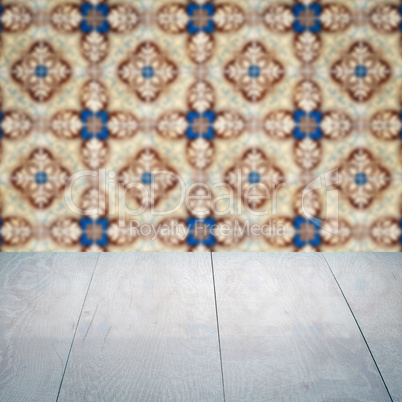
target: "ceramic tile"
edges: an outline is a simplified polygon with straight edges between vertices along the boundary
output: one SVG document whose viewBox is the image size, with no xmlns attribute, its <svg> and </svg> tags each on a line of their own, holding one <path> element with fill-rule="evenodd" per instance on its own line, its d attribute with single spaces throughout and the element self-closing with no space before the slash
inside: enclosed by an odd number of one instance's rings
<svg viewBox="0 0 402 402">
<path fill-rule="evenodd" d="M 235 0 L 228 2 L 217 0 L 81 0 L 8 0 L 0 5 L 0 119 L 1 127 L 0 194 L 0 243 L 2 250 L 69 251 L 208 251 L 212 250 L 261 251 L 330 251 L 401 250 L 402 119 L 401 10 L 397 1 L 359 0 Z M 286 233 L 264 234 L 258 231 L 274 221 L 285 226 Z"/>
</svg>

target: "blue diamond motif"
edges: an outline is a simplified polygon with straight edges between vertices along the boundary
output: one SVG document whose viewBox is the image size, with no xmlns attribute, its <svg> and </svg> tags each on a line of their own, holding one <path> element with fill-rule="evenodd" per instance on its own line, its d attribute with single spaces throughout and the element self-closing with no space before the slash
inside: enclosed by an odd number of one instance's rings
<svg viewBox="0 0 402 402">
<path fill-rule="evenodd" d="M 249 173 L 248 180 L 250 184 L 256 184 L 260 182 L 260 174 L 258 172 L 254 172 L 254 171 Z"/>
<path fill-rule="evenodd" d="M 35 70 L 35 75 L 39 78 L 45 78 L 47 76 L 48 72 L 48 70 L 46 66 L 42 65 L 38 65 Z"/>
<path fill-rule="evenodd" d="M 248 70 L 248 75 L 253 78 L 258 78 L 260 76 L 261 72 L 260 67 L 256 65 L 251 65 Z"/>
<path fill-rule="evenodd" d="M 153 181 L 153 174 L 150 172 L 144 172 L 141 179 L 142 183 L 146 185 L 150 185 Z"/>
<path fill-rule="evenodd" d="M 147 79 L 151 79 L 155 74 L 154 70 L 152 66 L 144 66 L 142 70 L 142 74 L 143 78 Z"/>
<path fill-rule="evenodd" d="M 46 183 L 48 179 L 47 176 L 48 175 L 44 172 L 37 172 L 35 176 L 35 180 L 37 184 L 42 185 Z"/>
<path fill-rule="evenodd" d="M 365 78 L 367 76 L 368 70 L 366 66 L 362 65 L 357 65 L 355 69 L 355 76 L 359 78 Z"/>
<path fill-rule="evenodd" d="M 359 173 L 358 172 L 355 176 L 355 182 L 358 186 L 362 186 L 366 184 L 368 180 L 367 175 L 363 172 Z"/>
</svg>

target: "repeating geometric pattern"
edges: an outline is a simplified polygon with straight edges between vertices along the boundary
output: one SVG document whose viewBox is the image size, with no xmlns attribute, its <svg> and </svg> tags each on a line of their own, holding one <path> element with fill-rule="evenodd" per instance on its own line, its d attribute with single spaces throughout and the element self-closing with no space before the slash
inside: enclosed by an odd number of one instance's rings
<svg viewBox="0 0 402 402">
<path fill-rule="evenodd" d="M 0 242 L 1 251 L 274 251 L 402 251 L 402 84 L 400 67 L 402 60 L 402 3 L 395 0 L 64 0 L 3 0 L 0 4 Z"/>
</svg>

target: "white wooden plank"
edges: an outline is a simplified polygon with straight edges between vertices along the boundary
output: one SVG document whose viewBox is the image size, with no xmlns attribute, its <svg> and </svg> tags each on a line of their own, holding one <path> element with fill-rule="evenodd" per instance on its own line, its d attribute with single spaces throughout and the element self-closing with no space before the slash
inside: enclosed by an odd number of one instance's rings
<svg viewBox="0 0 402 402">
<path fill-rule="evenodd" d="M 395 401 L 402 400 L 402 254 L 398 253 L 346 253 L 336 254 L 326 252 L 325 256 L 335 275 L 353 311 L 383 376 L 391 395 Z"/>
<path fill-rule="evenodd" d="M 204 253 L 123 253 L 101 255 L 86 301 L 61 390 L 60 400 L 153 401 L 211 401 L 223 399 L 214 297 L 210 256 Z"/>
<path fill-rule="evenodd" d="M 74 253 L 41 253 L 1 253 L 0 258 L 0 401 L 55 401 L 73 336 L 84 299 L 97 259 L 97 255 Z"/>
<path fill-rule="evenodd" d="M 326 264 L 322 255 L 310 253 L 255 253 L 251 254 L 231 253 L 215 253 L 213 254 L 226 401 L 389 401 L 388 395 L 354 320 Z"/>
</svg>

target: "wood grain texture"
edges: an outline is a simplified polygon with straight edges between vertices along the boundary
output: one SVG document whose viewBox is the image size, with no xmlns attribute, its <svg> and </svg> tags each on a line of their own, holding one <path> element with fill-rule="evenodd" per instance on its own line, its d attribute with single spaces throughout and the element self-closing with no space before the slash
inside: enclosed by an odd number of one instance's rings
<svg viewBox="0 0 402 402">
<path fill-rule="evenodd" d="M 402 401 L 402 253 L 366 253 L 362 254 L 346 253 L 335 254 L 330 252 L 324 254 L 339 283 L 348 301 L 363 332 L 386 383 L 391 395 L 395 401 Z"/>
<path fill-rule="evenodd" d="M 0 401 L 55 401 L 75 329 L 92 273 L 98 256 L 94 254 L 64 253 L 1 253 L 0 258 Z"/>
<path fill-rule="evenodd" d="M 321 254 L 308 253 L 214 253 L 213 257 L 226 396 L 226 401 L 389 401 L 388 395 L 354 320 Z"/>
<path fill-rule="evenodd" d="M 221 401 L 223 396 L 210 255 L 205 253 L 125 253 L 101 255 L 84 308 L 61 390 L 60 400 L 129 401 Z"/>
</svg>

